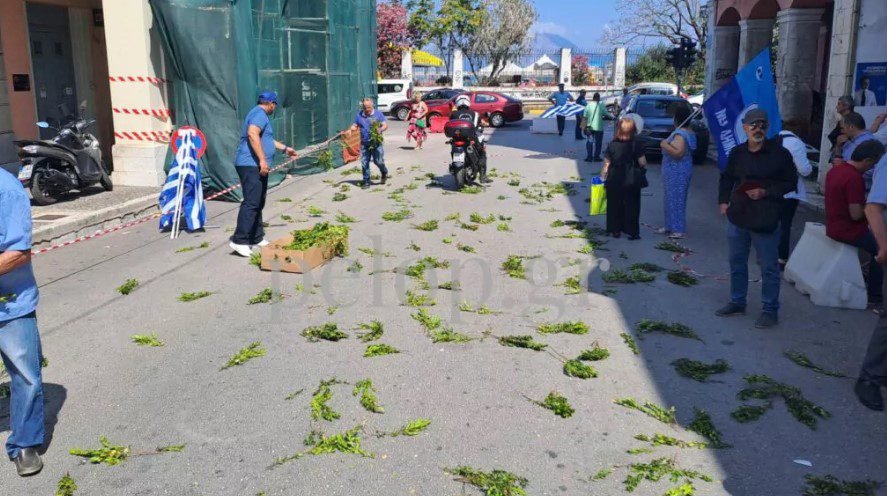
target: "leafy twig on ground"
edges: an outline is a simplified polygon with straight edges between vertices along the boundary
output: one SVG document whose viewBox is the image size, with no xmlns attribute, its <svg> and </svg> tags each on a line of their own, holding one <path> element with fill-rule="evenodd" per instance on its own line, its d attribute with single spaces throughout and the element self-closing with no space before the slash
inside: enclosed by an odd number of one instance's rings
<svg viewBox="0 0 887 496">
<path fill-rule="evenodd" d="M 818 373 L 834 377 L 847 377 L 847 376 L 839 372 L 827 370 L 815 364 L 806 356 L 797 351 L 787 350 L 782 354 L 787 358 L 796 364 L 802 367 L 808 368 Z"/>
<path fill-rule="evenodd" d="M 136 289 L 139 285 L 139 280 L 132 278 L 126 280 L 123 284 L 115 290 L 122 295 L 127 295 Z"/>
<path fill-rule="evenodd" d="M 831 475 L 820 476 L 813 474 L 806 474 L 804 478 L 805 480 L 805 485 L 802 489 L 802 496 L 876 496 L 875 491 L 881 487 L 883 483 L 878 481 L 869 480 L 861 481 L 847 481 L 841 480 Z"/>
<path fill-rule="evenodd" d="M 404 303 L 409 306 L 415 307 L 432 306 L 436 306 L 436 301 L 428 295 L 426 294 L 415 292 L 412 290 L 406 290 L 405 296 Z"/>
<path fill-rule="evenodd" d="M 563 366 L 563 370 L 564 374 L 571 377 L 575 377 L 583 379 L 594 378 L 598 376 L 597 371 L 592 367 L 576 359 L 572 359 L 565 362 Z"/>
<path fill-rule="evenodd" d="M 220 370 L 224 370 L 236 366 L 242 365 L 253 358 L 265 356 L 267 351 L 262 347 L 261 343 L 257 341 L 250 344 L 246 347 L 240 350 L 232 357 L 228 361 Z"/>
<path fill-rule="evenodd" d="M 606 468 L 600 469 L 599 471 L 592 476 L 592 480 L 601 480 L 605 478 L 611 474 L 612 472 L 612 468 L 608 467 Z"/>
<path fill-rule="evenodd" d="M 117 445 L 112 445 L 105 436 L 100 436 L 101 447 L 97 449 L 72 449 L 68 451 L 72 455 L 88 458 L 89 463 L 97 464 L 104 463 L 110 466 L 114 466 L 118 465 L 127 459 L 130 454 L 130 448 Z"/>
<path fill-rule="evenodd" d="M 357 219 L 344 213 L 340 211 L 336 215 L 335 219 L 337 222 L 345 224 L 346 223 L 353 223 L 357 222 Z"/>
<path fill-rule="evenodd" d="M 361 272 L 363 268 L 363 265 L 360 261 L 356 260 L 346 269 L 348 272 L 357 273 Z"/>
<path fill-rule="evenodd" d="M 181 302 L 190 302 L 204 298 L 210 296 L 215 293 L 208 291 L 197 291 L 199 292 L 181 293 L 177 299 Z"/>
<path fill-rule="evenodd" d="M 383 324 L 379 320 L 374 320 L 368 323 L 359 323 L 357 328 L 359 329 L 369 331 L 364 333 L 358 334 L 358 338 L 363 342 L 368 342 L 375 341 L 381 338 L 384 332 Z"/>
<path fill-rule="evenodd" d="M 575 411 L 571 406 L 565 397 L 554 391 L 551 391 L 543 401 L 532 401 L 536 404 L 551 411 L 555 414 L 563 418 L 568 418 L 572 416 Z"/>
<path fill-rule="evenodd" d="M 75 492 L 78 488 L 78 487 L 74 480 L 67 472 L 58 482 L 57 488 L 55 496 L 74 496 Z"/>
<path fill-rule="evenodd" d="M 333 341 L 337 341 L 348 338 L 348 335 L 342 331 L 338 330 L 337 323 L 329 322 L 319 326 L 311 326 L 304 329 L 301 333 L 309 342 L 317 342 L 321 340 Z"/>
<path fill-rule="evenodd" d="M 703 341 L 692 329 L 685 325 L 680 323 L 673 323 L 669 324 L 665 322 L 661 321 L 646 319 L 642 319 L 637 325 L 637 330 L 641 335 L 653 332 L 659 332 L 672 335 L 679 337 Z"/>
<path fill-rule="evenodd" d="M 638 410 L 655 419 L 667 424 L 676 424 L 676 419 L 674 407 L 666 409 L 654 403 L 646 402 L 641 406 L 634 398 L 623 398 L 614 400 L 614 403 L 632 409 Z"/>
<path fill-rule="evenodd" d="M 384 413 L 384 408 L 378 404 L 378 399 L 376 395 L 376 390 L 369 378 L 358 382 L 353 389 L 352 395 L 356 396 L 360 395 L 360 404 L 366 410 L 373 413 Z"/>
<path fill-rule="evenodd" d="M 165 343 L 159 339 L 156 333 L 153 332 L 149 335 L 134 335 L 130 336 L 131 340 L 135 343 L 141 346 L 161 347 L 165 345 Z"/>
<path fill-rule="evenodd" d="M 469 221 L 480 224 L 490 224 L 496 221 L 496 214 L 491 214 L 485 217 L 477 212 L 472 212 L 469 217 Z"/>
<path fill-rule="evenodd" d="M 387 355 L 400 353 L 400 351 L 393 347 L 386 344 L 372 344 L 367 347 L 364 353 L 363 357 L 374 357 Z"/>
<path fill-rule="evenodd" d="M 312 419 L 317 420 L 322 419 L 331 422 L 339 418 L 341 414 L 333 410 L 327 403 L 332 397 L 332 390 L 330 386 L 338 384 L 344 384 L 344 382 L 334 378 L 327 380 L 321 380 L 319 385 L 313 394 L 310 404 Z"/>
<path fill-rule="evenodd" d="M 546 348 L 546 344 L 534 341 L 532 336 L 528 335 L 514 335 L 512 336 L 502 336 L 498 338 L 498 342 L 503 346 L 524 348 L 536 351 L 540 351 Z"/>
<path fill-rule="evenodd" d="M 510 232 L 512 231 L 508 223 L 506 222 L 500 222 L 497 226 L 497 231 L 504 232 Z"/>
<path fill-rule="evenodd" d="M 413 227 L 415 229 L 428 232 L 437 230 L 440 223 L 436 220 L 430 220 L 420 224 L 414 224 Z"/>
<path fill-rule="evenodd" d="M 287 395 L 284 399 L 285 401 L 293 400 L 304 392 L 304 388 L 296 391 Z"/>
<path fill-rule="evenodd" d="M 400 222 L 412 216 L 412 212 L 408 209 L 402 209 L 398 211 L 388 212 L 384 212 L 382 215 L 382 219 L 386 221 L 396 222 Z"/>
<path fill-rule="evenodd" d="M 431 422 L 429 419 L 419 418 L 409 422 L 399 429 L 389 434 L 392 437 L 397 437 L 403 435 L 412 437 L 418 435 L 427 429 Z"/>
<path fill-rule="evenodd" d="M 286 463 L 290 461 L 299 459 L 306 455 L 312 455 L 331 454 L 337 452 L 348 454 L 356 454 L 365 457 L 373 458 L 374 455 L 363 450 L 361 446 L 361 440 L 358 434 L 361 429 L 361 425 L 347 431 L 330 436 L 329 437 L 322 433 L 312 432 L 305 441 L 306 445 L 312 448 L 286 457 L 278 458 L 274 461 L 274 466 L 278 466 Z"/>
<path fill-rule="evenodd" d="M 460 289 L 460 287 L 459 283 L 451 281 L 447 281 L 449 282 L 444 282 L 438 285 L 438 289 L 453 291 L 456 291 Z"/>
<path fill-rule="evenodd" d="M 483 187 L 476 185 L 466 185 L 461 188 L 458 192 L 465 194 L 478 194 L 484 191 Z"/>
<path fill-rule="evenodd" d="M 699 361 L 691 360 L 687 358 L 680 358 L 671 363 L 675 368 L 676 372 L 682 376 L 690 378 L 699 382 L 706 382 L 710 375 L 724 373 L 730 370 L 730 366 L 724 359 L 719 359 L 712 363 L 707 363 Z"/>
<path fill-rule="evenodd" d="M 723 442 L 721 432 L 714 426 L 709 413 L 704 410 L 694 409 L 694 420 L 688 425 L 688 429 L 702 436 L 710 441 L 713 448 L 720 449 L 733 447 L 729 444 Z"/>
<path fill-rule="evenodd" d="M 679 286 L 688 287 L 693 286 L 698 284 L 699 280 L 695 277 L 683 271 L 670 271 L 667 276 L 667 280 L 672 283 Z"/>
<path fill-rule="evenodd" d="M 372 248 L 366 247 L 361 247 L 357 250 L 371 257 L 375 257 L 377 255 L 388 258 L 394 256 L 389 252 L 380 252 Z"/>
<path fill-rule="evenodd" d="M 664 268 L 655 264 L 643 262 L 644 263 L 636 263 L 629 266 L 629 270 L 638 270 L 650 273 L 656 273 L 663 272 Z"/>
<path fill-rule="evenodd" d="M 779 397 L 784 399 L 788 411 L 800 422 L 812 429 L 816 430 L 818 418 L 826 419 L 831 417 L 830 412 L 806 399 L 798 388 L 779 382 L 765 375 L 748 375 L 744 377 L 749 386 L 737 393 L 737 398 L 744 401 L 751 399 L 766 400 L 765 405 L 760 407 L 748 405 L 739 408 L 731 414 L 737 421 L 744 422 L 755 420 L 773 405 L 772 398 Z"/>
<path fill-rule="evenodd" d="M 632 335 L 625 333 L 621 333 L 620 335 L 625 343 L 632 352 L 633 354 L 638 355 L 640 354 L 640 350 L 635 341 Z"/>
<path fill-rule="evenodd" d="M 444 327 L 436 329 L 429 333 L 433 343 L 464 343 L 472 341 L 472 338 L 468 336 L 455 331 L 451 328 Z"/>
<path fill-rule="evenodd" d="M 259 292 L 259 293 L 248 300 L 247 305 L 252 305 L 266 303 L 270 303 L 273 301 L 282 301 L 283 295 L 279 293 L 275 294 L 274 290 L 270 287 L 268 287 Z"/>
<path fill-rule="evenodd" d="M 155 451 L 159 453 L 174 452 L 182 452 L 185 448 L 187 444 L 182 444 L 180 445 L 172 445 L 157 447 Z"/>
<path fill-rule="evenodd" d="M 428 331 L 432 331 L 441 327 L 442 323 L 442 319 L 438 316 L 429 314 L 425 308 L 419 308 L 417 312 L 411 315 L 412 318 L 418 322 Z"/>
<path fill-rule="evenodd" d="M 337 202 L 343 201 L 347 199 L 348 199 L 348 195 L 342 192 L 336 192 L 332 197 L 332 201 Z"/>
<path fill-rule="evenodd" d="M 526 279 L 525 268 L 523 262 L 526 257 L 515 255 L 509 255 L 501 265 L 501 269 L 507 273 L 510 277 L 520 279 Z"/>
<path fill-rule="evenodd" d="M 249 260 L 249 264 L 258 267 L 262 266 L 261 265 L 262 255 L 260 251 L 256 251 L 251 254 Z"/>
<path fill-rule="evenodd" d="M 308 207 L 307 212 L 310 218 L 311 217 L 320 217 L 328 212 L 316 206 L 312 205 Z"/>
<path fill-rule="evenodd" d="M 594 348 L 582 351 L 577 359 L 584 361 L 598 361 L 606 359 L 610 356 L 610 352 L 606 348 L 602 348 L 595 344 Z"/>
<path fill-rule="evenodd" d="M 199 245 L 186 247 L 176 250 L 175 254 L 176 253 L 185 253 L 193 251 L 198 249 L 202 249 L 209 248 L 210 244 L 209 242 L 204 242 Z"/>
<path fill-rule="evenodd" d="M 458 250 L 468 253 L 474 253 L 476 252 L 475 248 L 469 245 L 465 245 L 461 243 L 457 243 L 456 247 L 457 247 Z"/>
<path fill-rule="evenodd" d="M 650 282 L 654 280 L 656 276 L 654 274 L 638 269 L 630 269 L 628 272 L 620 269 L 614 269 L 607 272 L 603 272 L 601 275 L 604 282 L 609 283 L 626 283 L 628 284 Z"/>
<path fill-rule="evenodd" d="M 656 433 L 651 436 L 640 434 L 636 435 L 635 439 L 642 441 L 647 442 L 652 446 L 670 446 L 682 448 L 692 448 L 703 449 L 707 447 L 707 443 L 692 441 L 685 441 L 660 433 Z"/>
<path fill-rule="evenodd" d="M 553 323 L 547 323 L 539 324 L 536 330 L 541 334 L 551 334 L 566 333 L 579 335 L 588 333 L 589 329 L 588 325 L 580 321 L 563 321 L 565 322 Z"/>
<path fill-rule="evenodd" d="M 695 471 L 679 468 L 676 464 L 675 459 L 663 458 L 655 459 L 648 463 L 637 463 L 629 465 L 629 474 L 624 482 L 626 492 L 633 492 L 643 480 L 657 482 L 666 477 L 675 484 L 684 478 L 683 484 L 666 492 L 664 496 L 679 496 L 683 495 L 690 496 L 695 494 L 695 489 L 692 485 L 693 480 L 698 479 L 708 482 L 712 481 L 711 477 Z"/>
<path fill-rule="evenodd" d="M 460 466 L 452 469 L 445 469 L 445 472 L 457 477 L 457 481 L 469 484 L 479 489 L 489 496 L 524 496 L 528 493 L 524 490 L 529 484 L 529 481 L 525 478 L 503 470 L 494 470 L 491 472 L 483 472 L 467 466 Z"/>
<path fill-rule="evenodd" d="M 583 289 L 581 285 L 579 276 L 571 276 L 564 281 L 557 285 L 565 288 L 565 295 L 573 295 L 582 293 Z"/>
</svg>

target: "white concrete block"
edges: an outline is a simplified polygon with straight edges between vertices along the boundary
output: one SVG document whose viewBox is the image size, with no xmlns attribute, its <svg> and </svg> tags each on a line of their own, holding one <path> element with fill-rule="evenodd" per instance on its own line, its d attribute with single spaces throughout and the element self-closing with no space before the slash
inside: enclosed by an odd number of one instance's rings
<svg viewBox="0 0 887 496">
<path fill-rule="evenodd" d="M 143 186 L 158 187 L 164 184 L 166 177 L 164 170 L 168 145 L 149 143 L 132 143 L 124 142 L 115 144 L 112 149 L 114 160 L 114 169 L 112 177 L 116 184 L 132 186 Z"/>
<path fill-rule="evenodd" d="M 867 305 L 867 293 L 856 248 L 827 238 L 824 224 L 808 222 L 805 226 L 804 233 L 791 255 L 784 272 L 784 279 L 792 283 L 799 292 L 809 295 L 812 303 L 819 306 L 858 309 L 865 309 Z"/>
</svg>

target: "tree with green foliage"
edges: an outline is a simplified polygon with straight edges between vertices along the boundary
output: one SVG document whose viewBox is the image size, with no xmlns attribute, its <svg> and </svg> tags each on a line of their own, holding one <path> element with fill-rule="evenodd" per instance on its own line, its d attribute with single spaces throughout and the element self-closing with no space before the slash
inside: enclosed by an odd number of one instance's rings
<svg viewBox="0 0 887 496">
<path fill-rule="evenodd" d="M 485 0 L 441 0 L 436 9 L 435 0 L 407 0 L 406 7 L 409 12 L 407 25 L 417 47 L 430 43 L 440 50 L 448 75 L 451 71 L 453 54 L 456 49 L 461 49 L 465 52 L 482 26 L 487 15 Z"/>
<path fill-rule="evenodd" d="M 626 68 L 626 84 L 630 85 L 642 82 L 672 82 L 676 81 L 675 69 L 667 64 L 666 59 L 667 46 L 661 44 L 649 48 Z M 682 80 L 685 87 L 700 85 L 704 84 L 704 59 L 699 58 L 693 66 L 682 72 Z"/>
<path fill-rule="evenodd" d="M 530 48 L 532 40 L 531 29 L 538 18 L 535 8 L 529 0 L 485 0 L 483 15 L 480 15 L 480 26 L 467 38 L 461 47 L 469 63 L 469 68 L 477 81 L 488 84 L 494 83 L 510 61 Z M 490 73 L 483 82 L 479 72 L 485 63 L 490 65 Z"/>
</svg>

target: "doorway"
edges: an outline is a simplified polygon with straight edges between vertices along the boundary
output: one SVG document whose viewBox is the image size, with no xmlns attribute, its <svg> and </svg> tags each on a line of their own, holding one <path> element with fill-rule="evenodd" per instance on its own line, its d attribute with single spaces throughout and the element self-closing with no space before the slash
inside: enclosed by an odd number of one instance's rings
<svg viewBox="0 0 887 496">
<path fill-rule="evenodd" d="M 63 122 L 67 116 L 76 113 L 78 106 L 71 42 L 68 9 L 64 7 L 41 4 L 27 3 L 27 13 L 31 58 L 33 70 L 35 95 L 38 121 L 58 120 Z M 41 139 L 50 139 L 56 135 L 52 129 L 40 129 Z"/>
</svg>

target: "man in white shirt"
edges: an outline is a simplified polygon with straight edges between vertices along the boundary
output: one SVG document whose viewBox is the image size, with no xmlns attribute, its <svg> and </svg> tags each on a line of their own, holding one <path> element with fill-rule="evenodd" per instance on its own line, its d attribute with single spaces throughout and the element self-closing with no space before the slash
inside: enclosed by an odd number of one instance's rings
<svg viewBox="0 0 887 496">
<path fill-rule="evenodd" d="M 870 82 L 868 77 L 863 77 L 860 81 L 860 88 L 854 95 L 855 104 L 859 107 L 867 107 L 878 106 L 878 104 L 875 93 L 869 89 Z"/>
<path fill-rule="evenodd" d="M 784 269 L 790 254 L 790 248 L 791 230 L 794 216 L 800 201 L 806 201 L 806 190 L 804 178 L 812 173 L 812 166 L 807 156 L 807 146 L 798 136 L 804 126 L 804 122 L 796 118 L 792 118 L 783 122 L 783 130 L 779 134 L 782 140 L 782 145 L 792 156 L 794 165 L 798 174 L 797 191 L 790 192 L 785 195 L 780 218 L 780 241 L 778 250 L 780 267 Z"/>
</svg>

